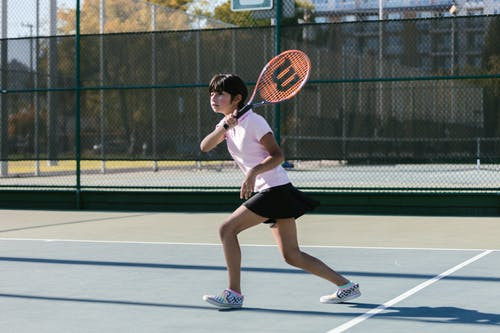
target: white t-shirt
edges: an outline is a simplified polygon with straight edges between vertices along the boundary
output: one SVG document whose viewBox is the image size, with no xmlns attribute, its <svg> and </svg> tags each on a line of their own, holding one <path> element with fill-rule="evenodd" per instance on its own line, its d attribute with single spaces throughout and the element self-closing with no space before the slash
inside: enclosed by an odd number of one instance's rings
<svg viewBox="0 0 500 333">
<path fill-rule="evenodd" d="M 229 152 L 236 163 L 246 176 L 250 169 L 263 161 L 269 154 L 260 141 L 263 136 L 268 133 L 272 133 L 270 126 L 264 118 L 250 110 L 238 119 L 238 125 L 226 131 L 226 141 Z M 256 176 L 254 191 L 258 192 L 268 188 L 286 184 L 290 182 L 286 172 L 280 165 L 272 169 Z M 223 126 L 224 120 L 223 118 L 216 126 Z"/>
</svg>

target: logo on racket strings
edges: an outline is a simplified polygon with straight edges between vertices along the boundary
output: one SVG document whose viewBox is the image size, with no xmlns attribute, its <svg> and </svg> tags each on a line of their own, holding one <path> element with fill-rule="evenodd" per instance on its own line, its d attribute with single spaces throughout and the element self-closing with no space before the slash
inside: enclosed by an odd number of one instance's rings
<svg viewBox="0 0 500 333">
<path fill-rule="evenodd" d="M 286 91 L 292 87 L 298 82 L 300 81 L 300 76 L 296 72 L 289 58 L 285 58 L 282 64 L 281 64 L 274 70 L 272 78 L 274 82 L 275 82 L 277 86 L 277 90 L 282 91 Z"/>
</svg>

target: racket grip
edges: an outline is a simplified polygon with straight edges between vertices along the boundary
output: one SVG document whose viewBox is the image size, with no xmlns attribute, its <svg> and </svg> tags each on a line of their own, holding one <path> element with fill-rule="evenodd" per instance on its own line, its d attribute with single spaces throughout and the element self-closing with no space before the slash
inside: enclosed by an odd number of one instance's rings
<svg viewBox="0 0 500 333">
<path fill-rule="evenodd" d="M 241 117 L 244 114 L 251 109 L 253 105 L 249 103 L 249 104 L 246 105 L 241 109 L 237 112 L 236 117 L 237 119 Z"/>
</svg>

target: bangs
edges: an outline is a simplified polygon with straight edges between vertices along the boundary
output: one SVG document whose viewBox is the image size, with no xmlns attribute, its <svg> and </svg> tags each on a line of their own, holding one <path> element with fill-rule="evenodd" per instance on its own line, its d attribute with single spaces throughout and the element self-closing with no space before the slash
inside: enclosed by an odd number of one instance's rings
<svg viewBox="0 0 500 333">
<path fill-rule="evenodd" d="M 228 91 L 225 88 L 225 80 L 227 76 L 222 74 L 214 77 L 210 83 L 209 88 L 209 93 L 215 92 L 220 93 L 224 91 Z"/>
<path fill-rule="evenodd" d="M 248 90 L 241 78 L 233 74 L 217 74 L 211 79 L 209 86 L 209 92 L 210 94 L 214 92 L 220 93 L 225 92 L 229 93 L 233 98 L 238 95 L 241 95 L 241 100 L 238 104 L 239 108 L 243 107 L 246 99 L 248 95 Z"/>
</svg>

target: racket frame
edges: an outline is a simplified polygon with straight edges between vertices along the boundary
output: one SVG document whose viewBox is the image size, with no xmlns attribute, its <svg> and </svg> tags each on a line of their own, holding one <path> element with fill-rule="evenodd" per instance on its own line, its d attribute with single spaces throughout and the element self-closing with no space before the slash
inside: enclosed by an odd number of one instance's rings
<svg viewBox="0 0 500 333">
<path fill-rule="evenodd" d="M 303 51 L 291 49 L 283 52 L 279 54 L 274 57 L 265 65 L 260 74 L 252 94 L 248 103 L 238 111 L 235 117 L 238 119 L 247 112 L 253 108 L 265 105 L 274 104 L 280 103 L 284 101 L 292 98 L 299 92 L 309 79 L 311 65 L 310 60 L 307 56 Z M 261 79 L 271 63 L 275 62 L 279 58 L 281 58 L 292 52 L 297 52 L 302 53 L 304 58 L 307 62 L 308 66 L 306 75 L 303 79 L 299 87 L 295 89 L 294 93 L 291 94 L 285 98 L 277 101 L 268 101 L 264 100 L 256 102 L 252 102 L 258 90 Z"/>
</svg>

